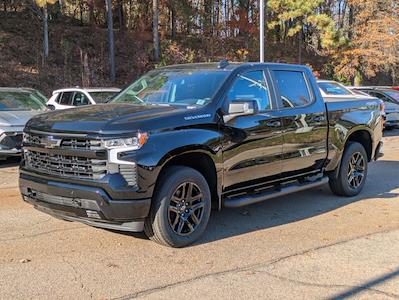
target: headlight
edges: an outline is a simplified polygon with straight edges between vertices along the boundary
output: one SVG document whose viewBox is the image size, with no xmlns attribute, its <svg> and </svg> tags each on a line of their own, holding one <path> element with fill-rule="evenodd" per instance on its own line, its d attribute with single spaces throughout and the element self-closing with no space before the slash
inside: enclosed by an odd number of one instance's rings
<svg viewBox="0 0 399 300">
<path fill-rule="evenodd" d="M 138 136 L 133 137 L 116 139 L 103 140 L 103 146 L 108 149 L 122 149 L 127 148 L 130 150 L 137 150 L 139 149 L 147 142 L 148 138 L 148 134 L 146 133 L 140 133 L 136 135 Z"/>
</svg>

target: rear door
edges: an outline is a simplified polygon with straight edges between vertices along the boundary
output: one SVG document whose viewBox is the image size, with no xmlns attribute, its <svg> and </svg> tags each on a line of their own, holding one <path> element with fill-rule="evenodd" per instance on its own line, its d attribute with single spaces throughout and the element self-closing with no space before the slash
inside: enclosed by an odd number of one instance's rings
<svg viewBox="0 0 399 300">
<path fill-rule="evenodd" d="M 282 119 L 282 137 L 283 141 L 282 174 L 284 178 L 303 174 L 312 173 L 319 170 L 323 167 L 327 154 L 327 148 L 328 122 L 326 108 L 325 104 L 319 93 L 314 92 L 318 87 L 315 80 L 310 80 L 311 73 L 307 68 L 303 68 L 286 66 L 276 66 L 269 68 L 271 75 L 277 98 L 278 111 Z"/>
<path fill-rule="evenodd" d="M 225 122 L 222 127 L 224 131 L 225 139 L 223 143 L 224 187 L 226 192 L 233 191 L 255 186 L 271 180 L 280 176 L 281 171 L 282 137 L 281 132 L 282 128 L 281 118 L 276 112 L 276 104 L 273 90 L 270 89 L 271 83 L 264 68 L 244 71 L 236 76 L 234 81 L 228 91 L 224 100 L 229 103 L 242 100 L 255 100 L 259 108 L 258 112 L 252 115 L 238 116 Z"/>
</svg>

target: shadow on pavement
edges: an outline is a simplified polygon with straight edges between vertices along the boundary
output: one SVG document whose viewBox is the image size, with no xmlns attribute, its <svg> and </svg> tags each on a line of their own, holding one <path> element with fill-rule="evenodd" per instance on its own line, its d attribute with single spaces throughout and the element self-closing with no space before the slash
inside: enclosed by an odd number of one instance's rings
<svg viewBox="0 0 399 300">
<path fill-rule="evenodd" d="M 328 299 L 335 300 L 346 299 L 354 297 L 359 294 L 365 291 L 372 289 L 372 290 L 377 286 L 385 282 L 393 279 L 399 276 L 399 267 L 398 269 L 377 278 L 369 281 L 363 284 L 356 287 L 350 289 L 333 297 L 332 297 Z M 380 293 L 390 297 L 398 297 L 399 295 L 395 294 L 387 293 L 381 291 Z"/>
<path fill-rule="evenodd" d="M 335 196 L 330 190 L 328 185 L 322 187 L 268 200 L 264 202 L 236 209 L 229 209 L 225 208 L 220 211 L 212 211 L 210 221 L 206 230 L 202 238 L 193 245 L 203 244 L 256 231 L 274 227 L 310 218 L 332 211 L 344 206 L 360 201 L 364 201 L 375 198 L 390 198 L 395 199 L 399 197 L 399 193 L 391 192 L 399 187 L 399 161 L 387 161 L 381 160 L 376 162 L 371 163 L 369 167 L 369 172 L 366 184 L 361 194 L 352 198 Z M 110 230 L 116 233 L 127 235 L 143 239 L 148 238 L 142 233 L 131 233 Z"/>
<path fill-rule="evenodd" d="M 394 198 L 399 197 L 399 193 L 391 192 L 399 187 L 399 161 L 385 161 L 381 160 L 370 164 L 369 175 L 364 189 L 360 195 L 351 198 L 334 196 L 327 185 L 322 187 L 282 197 L 271 199 L 261 203 L 237 209 L 223 209 L 221 212 L 213 211 L 211 217 L 210 222 L 204 236 L 197 244 L 206 243 L 255 231 L 274 227 L 314 217 L 350 204 L 356 202 L 374 198 Z"/>
</svg>

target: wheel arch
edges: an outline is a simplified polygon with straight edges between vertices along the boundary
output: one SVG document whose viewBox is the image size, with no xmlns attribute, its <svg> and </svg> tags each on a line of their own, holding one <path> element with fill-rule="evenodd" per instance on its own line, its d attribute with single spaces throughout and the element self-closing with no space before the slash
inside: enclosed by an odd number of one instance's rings
<svg viewBox="0 0 399 300">
<path fill-rule="evenodd" d="M 328 171 L 329 176 L 333 178 L 337 178 L 340 170 L 342 158 L 345 150 L 350 142 L 357 142 L 361 144 L 364 148 L 367 154 L 368 162 L 372 161 L 373 153 L 373 147 L 374 149 L 373 141 L 373 137 L 372 133 L 369 128 L 365 127 L 356 127 L 349 132 L 344 140 L 340 149 L 338 159 L 335 159 L 335 167 L 330 171 Z"/>
<path fill-rule="evenodd" d="M 344 150 L 345 150 L 349 142 L 357 142 L 361 144 L 364 148 L 366 151 L 368 158 L 369 163 L 372 159 L 373 155 L 373 141 L 372 136 L 369 130 L 363 129 L 359 129 L 350 133 L 347 138 L 345 142 Z"/>
<path fill-rule="evenodd" d="M 162 176 L 166 169 L 172 166 L 186 166 L 195 169 L 203 175 L 209 186 L 212 199 L 212 208 L 219 210 L 221 208 L 220 185 L 221 178 L 217 166 L 218 164 L 216 154 L 212 152 L 203 145 L 194 145 L 174 150 L 167 154 L 163 157 L 159 173 L 155 185 L 156 190 Z"/>
</svg>

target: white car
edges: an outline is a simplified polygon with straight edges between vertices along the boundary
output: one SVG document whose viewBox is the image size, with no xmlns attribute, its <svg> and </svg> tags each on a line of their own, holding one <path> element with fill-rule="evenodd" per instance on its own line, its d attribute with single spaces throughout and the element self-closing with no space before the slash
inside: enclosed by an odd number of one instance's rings
<svg viewBox="0 0 399 300">
<path fill-rule="evenodd" d="M 121 91 L 117 88 L 67 88 L 65 89 L 60 89 L 53 92 L 52 96 L 47 103 L 47 107 L 53 110 L 72 108 L 77 106 L 90 105 L 102 103 L 106 102 L 110 98 Z"/>
</svg>

